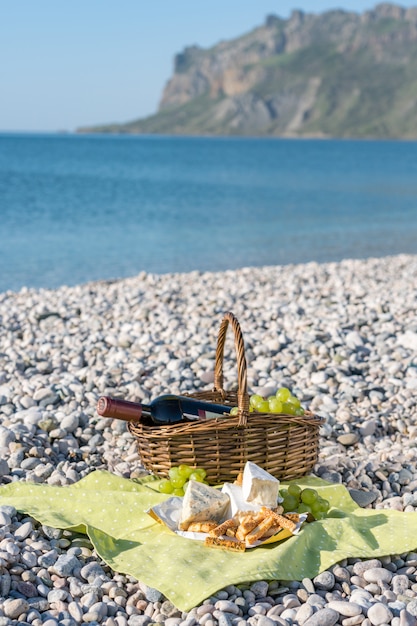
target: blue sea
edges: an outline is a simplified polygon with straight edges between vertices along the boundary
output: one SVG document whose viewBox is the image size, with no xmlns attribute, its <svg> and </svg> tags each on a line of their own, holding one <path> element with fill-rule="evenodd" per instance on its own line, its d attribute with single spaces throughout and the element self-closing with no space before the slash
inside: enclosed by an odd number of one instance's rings
<svg viewBox="0 0 417 626">
<path fill-rule="evenodd" d="M 148 136 L 116 136 L 4 134 L 0 136 L 0 291 L 17 290 L 24 286 L 52 288 L 98 280 L 132 276 L 142 271 L 160 273 L 233 269 L 243 267 L 387 256 L 402 253 L 417 253 L 417 142 L 385 141 L 260 139 L 254 138 L 191 138 Z"/>
</svg>

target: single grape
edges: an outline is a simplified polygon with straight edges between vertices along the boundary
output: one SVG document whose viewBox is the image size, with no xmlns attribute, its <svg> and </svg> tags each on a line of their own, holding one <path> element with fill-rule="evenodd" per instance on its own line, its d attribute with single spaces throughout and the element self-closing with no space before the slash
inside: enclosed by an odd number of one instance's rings
<svg viewBox="0 0 417 626">
<path fill-rule="evenodd" d="M 323 512 L 321 510 L 319 500 L 317 500 L 312 504 L 310 505 L 311 511 L 315 518 L 318 519 L 323 515 Z"/>
<path fill-rule="evenodd" d="M 303 416 L 305 412 L 303 408 L 301 407 L 296 409 L 295 408 L 294 415 L 299 416 Z"/>
<path fill-rule="evenodd" d="M 291 393 L 289 389 L 284 387 L 282 387 L 278 389 L 276 393 L 276 397 L 282 402 L 286 402 L 291 395 Z"/>
<path fill-rule="evenodd" d="M 297 410 L 291 403 L 287 402 L 283 402 L 282 407 L 282 412 L 288 415 L 295 415 L 295 411 Z"/>
<path fill-rule="evenodd" d="M 238 407 L 233 407 L 230 412 L 230 415 L 238 415 Z"/>
<path fill-rule="evenodd" d="M 323 513 L 327 513 L 330 508 L 330 504 L 328 500 L 319 496 L 318 500 L 320 508 L 320 509 Z"/>
<path fill-rule="evenodd" d="M 174 488 L 174 490 L 177 489 L 182 488 L 187 479 L 185 477 L 178 475 L 172 478 L 171 477 L 171 482 Z"/>
<path fill-rule="evenodd" d="M 269 411 L 269 403 L 267 400 L 263 400 L 263 401 L 258 403 L 255 408 L 255 409 L 257 412 L 268 413 Z"/>
<path fill-rule="evenodd" d="M 177 496 L 183 497 L 184 496 L 184 492 L 183 488 L 175 488 L 172 493 L 172 495 Z"/>
<path fill-rule="evenodd" d="M 310 506 L 318 499 L 318 494 L 316 490 L 311 488 L 306 488 L 304 489 L 303 489 L 300 496 L 301 502 Z"/>
<path fill-rule="evenodd" d="M 205 478 L 207 474 L 206 470 L 205 469 L 201 467 L 198 467 L 194 469 L 194 472 L 201 475 L 203 477 L 201 478 Z"/>
<path fill-rule="evenodd" d="M 273 413 L 281 413 L 282 411 L 282 402 L 275 396 L 273 396 L 269 401 L 269 411 Z"/>
<path fill-rule="evenodd" d="M 204 476 L 200 473 L 195 471 L 190 475 L 189 480 L 193 480 L 197 482 L 204 482 Z"/>
<path fill-rule="evenodd" d="M 171 482 L 167 479 L 164 479 L 160 481 L 158 488 L 161 493 L 170 494 L 172 493 L 174 488 Z"/>
<path fill-rule="evenodd" d="M 281 504 L 284 508 L 285 513 L 286 512 L 295 511 L 299 505 L 299 500 L 296 496 L 290 495 L 289 492 L 283 500 Z"/>
<path fill-rule="evenodd" d="M 303 503 L 300 503 L 297 509 L 297 512 L 300 513 L 310 513 L 312 512 L 310 506 L 302 502 Z"/>
<path fill-rule="evenodd" d="M 179 475 L 186 478 L 187 479 L 194 470 L 193 469 L 191 466 L 184 464 L 182 464 L 178 466 L 178 471 Z"/>
<path fill-rule="evenodd" d="M 293 496 L 297 497 L 299 499 L 302 490 L 300 486 L 294 483 L 293 483 L 288 486 L 288 493 Z"/>
<path fill-rule="evenodd" d="M 300 408 L 301 404 L 299 399 L 292 395 L 287 399 L 287 402 L 293 405 L 295 409 Z"/>
<path fill-rule="evenodd" d="M 255 409 L 257 405 L 257 404 L 264 401 L 264 399 L 261 395 L 257 394 L 254 394 L 250 396 L 250 406 L 253 406 Z"/>
<path fill-rule="evenodd" d="M 180 476 L 179 469 L 180 468 L 176 466 L 170 468 L 168 474 L 170 479 L 177 478 Z"/>
<path fill-rule="evenodd" d="M 284 488 L 279 490 L 279 495 L 280 497 L 285 499 L 285 497 L 287 497 L 289 493 L 288 489 L 287 489 Z"/>
<path fill-rule="evenodd" d="M 274 399 L 276 399 L 276 395 L 270 395 L 266 398 L 269 402 L 270 401 Z"/>
</svg>

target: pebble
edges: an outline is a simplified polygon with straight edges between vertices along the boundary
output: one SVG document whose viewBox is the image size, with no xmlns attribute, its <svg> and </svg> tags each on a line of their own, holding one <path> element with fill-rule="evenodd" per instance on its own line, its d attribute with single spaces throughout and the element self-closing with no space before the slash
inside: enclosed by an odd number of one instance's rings
<svg viewBox="0 0 417 626">
<path fill-rule="evenodd" d="M 365 617 L 362 613 L 353 617 L 345 618 L 342 621 L 342 626 L 356 626 L 360 624 L 364 621 Z"/>
<path fill-rule="evenodd" d="M 346 433 L 348 434 L 343 434 L 338 437 L 337 438 L 337 442 L 345 446 L 350 446 L 356 444 L 359 440 L 359 435 L 355 433 Z"/>
<path fill-rule="evenodd" d="M 301 605 L 296 614 L 296 619 L 300 625 L 301 626 L 313 615 L 314 611 L 312 605 L 306 603 Z"/>
<path fill-rule="evenodd" d="M 363 577 L 367 582 L 374 583 L 379 583 L 381 582 L 390 583 L 392 579 L 393 574 L 388 570 L 384 568 L 380 567 L 375 567 L 367 569 L 363 573 Z"/>
<path fill-rule="evenodd" d="M 141 591 L 144 593 L 145 598 L 150 602 L 158 602 L 162 599 L 162 595 L 158 590 L 151 587 L 142 582 L 139 583 Z"/>
<path fill-rule="evenodd" d="M 257 621 L 257 626 L 275 626 L 276 624 L 275 620 L 272 619 L 266 616 L 261 615 Z M 221 626 L 220 623 L 219 621 L 219 626 Z"/>
<path fill-rule="evenodd" d="M 236 615 L 239 614 L 239 608 L 234 602 L 227 600 L 220 600 L 213 606 L 219 611 L 232 613 Z"/>
<path fill-rule="evenodd" d="M 416 617 L 417 617 L 417 599 L 413 599 L 408 603 L 407 607 L 407 611 L 412 615 Z"/>
<path fill-rule="evenodd" d="M 22 541 L 28 537 L 31 533 L 33 531 L 33 527 L 32 522 L 28 521 L 18 527 L 14 532 L 14 536 L 17 541 Z"/>
<path fill-rule="evenodd" d="M 374 491 L 366 491 L 354 489 L 349 489 L 349 492 L 352 498 L 360 507 L 365 508 L 374 502 L 378 497 L 378 492 Z"/>
<path fill-rule="evenodd" d="M 325 608 L 315 613 L 304 622 L 304 626 L 334 626 L 338 621 L 339 617 L 339 613 L 329 608 Z"/>
<path fill-rule="evenodd" d="M 379 626 L 383 624 L 389 624 L 393 617 L 393 615 L 389 608 L 384 604 L 380 602 L 375 602 L 368 610 L 367 616 L 373 626 Z"/>
<path fill-rule="evenodd" d="M 105 391 L 147 401 L 161 393 L 211 388 L 214 378 L 214 353 L 222 311 L 233 310 L 241 323 L 246 349 L 249 388 L 271 392 L 284 383 L 298 393 L 303 405 L 325 416 L 315 474 L 333 483 L 344 484 L 360 507 L 417 512 L 417 450 L 414 445 L 417 432 L 417 363 L 416 352 L 417 324 L 409 304 L 417 299 L 417 256 L 401 255 L 384 259 L 348 260 L 337 263 L 250 268 L 221 273 L 199 272 L 171 275 L 140 274 L 133 278 L 48 290 L 25 289 L 0 295 L 0 485 L 19 480 L 56 485 L 72 484 L 93 471 L 102 469 L 131 478 L 145 474 L 134 440 L 123 423 L 97 419 L 94 413 L 95 400 Z M 312 579 L 300 581 L 254 581 L 221 589 L 193 610 L 181 613 L 157 590 L 127 576 L 111 572 L 96 556 L 89 541 L 37 523 L 11 507 L 0 506 L 0 625 L 8 626 L 15 620 L 39 626 L 74 626 L 80 623 L 108 626 L 149 626 L 155 623 L 170 626 L 285 626 L 291 623 L 309 626 L 356 626 L 417 626 L 417 553 L 363 560 L 349 558 Z M 234 371 L 235 352 L 225 353 L 224 372 Z"/>
<path fill-rule="evenodd" d="M 87 564 L 80 570 L 80 574 L 82 578 L 83 578 L 89 582 L 93 582 L 96 578 L 101 576 L 105 577 L 105 573 L 101 566 L 97 562 L 92 561 Z M 75 568 L 79 563 L 75 556 L 71 558 L 76 562 Z"/>
<path fill-rule="evenodd" d="M 417 619 L 406 610 L 405 609 L 400 612 L 400 625 L 398 626 L 417 626 Z"/>
<path fill-rule="evenodd" d="M 333 588 L 335 584 L 335 579 L 334 574 L 330 571 L 325 571 L 320 574 L 314 578 L 313 583 L 317 589 L 322 589 L 329 590 Z"/>
<path fill-rule="evenodd" d="M 13 619 L 17 619 L 24 613 L 28 610 L 29 606 L 28 602 L 24 599 L 17 598 L 19 599 L 8 599 L 4 602 L 3 606 L 3 610 L 6 617 Z"/>
<path fill-rule="evenodd" d="M 259 581 L 252 584 L 250 589 L 255 596 L 255 598 L 264 598 L 267 596 L 268 590 L 268 585 L 269 584 L 264 581 Z"/>
<path fill-rule="evenodd" d="M 335 600 L 328 603 L 327 607 L 336 611 L 341 615 L 345 617 L 354 617 L 362 613 L 362 607 L 354 602 L 340 601 Z"/>
<path fill-rule="evenodd" d="M 0 511 L 0 527 L 5 527 L 10 526 L 11 522 L 11 517 L 6 513 L 2 511 Z"/>
</svg>

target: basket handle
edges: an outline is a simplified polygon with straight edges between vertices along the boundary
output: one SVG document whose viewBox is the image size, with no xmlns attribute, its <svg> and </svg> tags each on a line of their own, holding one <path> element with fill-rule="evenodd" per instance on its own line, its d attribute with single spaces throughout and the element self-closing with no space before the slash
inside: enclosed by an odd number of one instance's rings
<svg viewBox="0 0 417 626">
<path fill-rule="evenodd" d="M 238 320 L 231 312 L 227 312 L 224 316 L 219 330 L 217 342 L 214 379 L 214 390 L 224 394 L 223 383 L 223 366 L 225 338 L 229 323 L 231 324 L 234 335 L 237 360 L 238 378 L 238 391 L 237 395 L 238 401 L 238 413 L 239 419 L 238 426 L 246 426 L 249 413 L 249 397 L 247 389 L 247 366 L 243 338 L 240 326 Z"/>
</svg>

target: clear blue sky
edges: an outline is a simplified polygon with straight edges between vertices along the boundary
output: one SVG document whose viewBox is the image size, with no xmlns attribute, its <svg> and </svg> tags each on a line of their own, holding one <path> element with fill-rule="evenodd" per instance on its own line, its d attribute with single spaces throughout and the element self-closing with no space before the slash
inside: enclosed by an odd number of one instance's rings
<svg viewBox="0 0 417 626">
<path fill-rule="evenodd" d="M 116 121 L 121 122 L 155 113 L 164 85 L 171 74 L 174 55 L 188 45 L 211 46 L 223 39 L 236 37 L 262 23 L 268 13 L 287 17 L 294 8 L 315 13 L 336 7 L 359 12 L 372 8 L 377 3 L 365 0 L 210 0 L 197 2 L 193 0 L 33 0 L 0 0 L 0 131 L 40 131 L 73 130 L 79 126 Z M 417 2 L 404 0 L 400 6 L 415 6 Z"/>
</svg>

